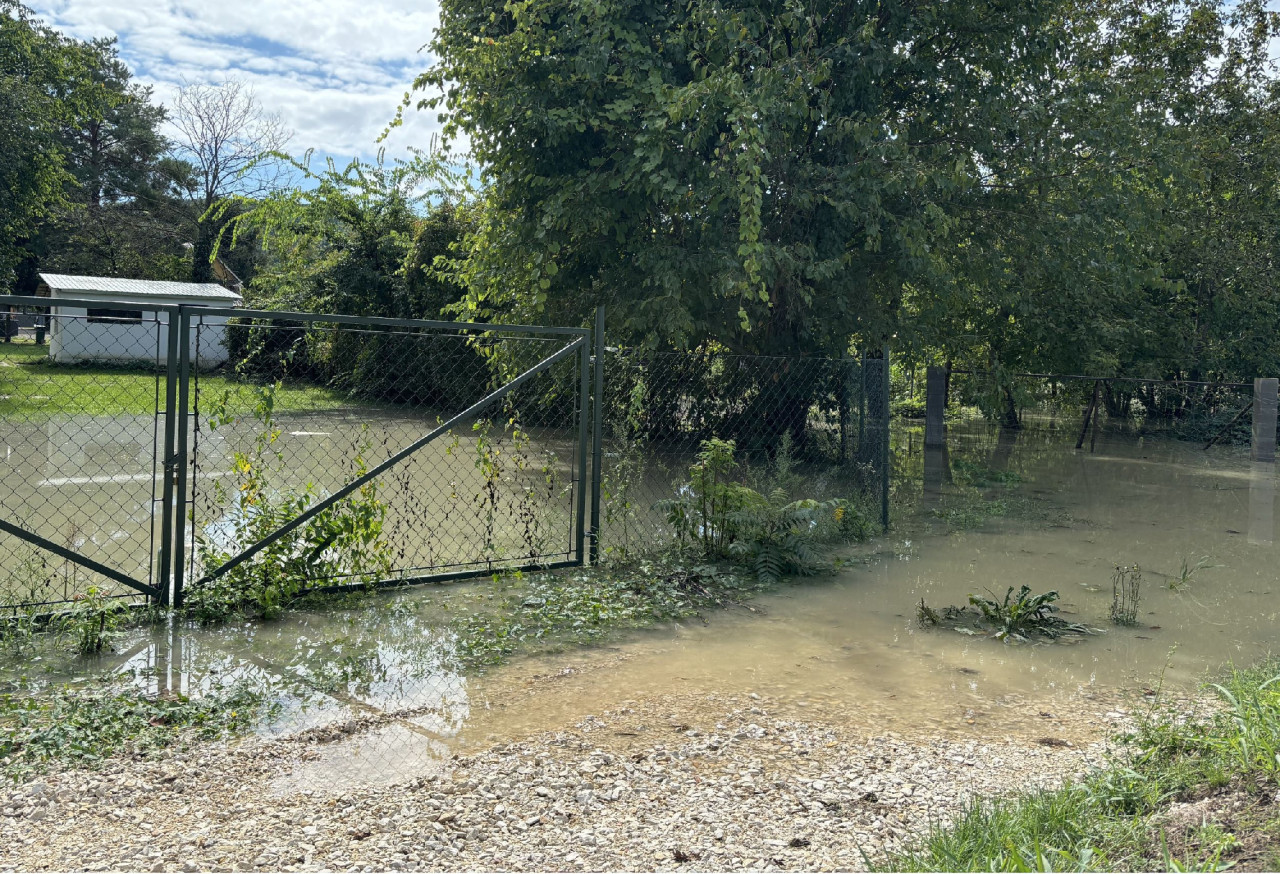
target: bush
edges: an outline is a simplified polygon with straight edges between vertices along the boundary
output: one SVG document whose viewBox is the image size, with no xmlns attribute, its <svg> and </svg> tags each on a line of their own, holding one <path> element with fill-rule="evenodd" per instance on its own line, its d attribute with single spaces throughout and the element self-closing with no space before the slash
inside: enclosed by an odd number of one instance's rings
<svg viewBox="0 0 1280 874">
<path fill-rule="evenodd" d="M 386 506 L 379 498 L 375 479 L 286 535 L 274 541 L 250 559 L 223 573 L 218 571 L 239 553 L 305 512 L 320 498 L 309 483 L 301 492 L 274 488 L 272 482 L 279 479 L 283 458 L 276 446 L 281 434 L 274 421 L 274 397 L 280 383 L 260 389 L 254 415 L 261 427 L 249 452 L 234 452 L 232 467 L 234 491 L 217 479 L 214 486 L 215 505 L 232 507 L 225 519 L 228 526 L 215 537 L 197 529 L 196 552 L 205 577 L 190 587 L 184 607 L 201 622 L 223 621 L 240 608 L 250 607 L 268 619 L 278 615 L 287 602 L 319 581 L 370 585 L 390 575 L 392 568 L 390 545 L 382 538 Z M 209 420 L 212 430 L 231 421 L 226 394 L 216 403 Z M 355 477 L 365 474 L 367 445 L 355 447 L 352 463 Z"/>
<path fill-rule="evenodd" d="M 728 559 L 751 567 L 761 582 L 777 582 L 786 574 L 813 574 L 820 569 L 821 557 L 815 545 L 829 540 L 864 540 L 869 533 L 870 523 L 858 507 L 845 499 L 819 501 L 812 499 L 791 500 L 784 488 L 775 488 L 767 496 L 733 479 L 737 469 L 734 442 L 714 438 L 702 442 L 696 461 L 690 468 L 690 480 L 678 488 L 678 497 L 656 504 L 675 530 L 681 549 L 694 548 L 707 560 Z"/>
</svg>

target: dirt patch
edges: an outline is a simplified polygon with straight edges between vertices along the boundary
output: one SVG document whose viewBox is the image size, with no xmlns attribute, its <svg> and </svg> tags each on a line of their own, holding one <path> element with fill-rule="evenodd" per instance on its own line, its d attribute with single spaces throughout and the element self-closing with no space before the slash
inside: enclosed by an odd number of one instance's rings
<svg viewBox="0 0 1280 874">
<path fill-rule="evenodd" d="M 1280 810 L 1273 795 L 1234 786 L 1192 801 L 1176 802 L 1153 820 L 1152 858 L 1161 858 L 1166 850 L 1173 859 L 1202 859 L 1217 854 L 1221 865 L 1229 864 L 1234 871 L 1274 871 L 1280 859 Z"/>
</svg>

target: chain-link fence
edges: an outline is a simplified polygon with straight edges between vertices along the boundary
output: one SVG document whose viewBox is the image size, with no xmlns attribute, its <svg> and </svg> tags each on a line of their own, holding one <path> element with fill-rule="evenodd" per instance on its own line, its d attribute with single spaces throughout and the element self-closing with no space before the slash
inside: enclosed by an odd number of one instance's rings
<svg viewBox="0 0 1280 874">
<path fill-rule="evenodd" d="M 967 408 L 1003 426 L 1053 425 L 1069 428 L 1074 421 L 1084 439 L 1082 447 L 1095 442 L 1100 429 L 1134 434 L 1159 434 L 1191 442 L 1249 444 L 1253 391 L 1250 383 L 1172 379 L 1164 380 L 1127 377 L 1103 377 L 1014 374 L 989 371 L 953 371 L 949 377 L 948 402 L 953 410 Z"/>
<path fill-rule="evenodd" d="M 170 345 L 168 331 L 171 307 L 131 308 L 90 300 L 63 300 L 52 310 L 26 298 L 7 298 L 0 337 L 0 556 L 0 613 L 40 611 L 86 597 L 119 597 L 137 600 L 163 586 L 163 563 L 160 559 L 163 486 L 161 477 Z"/>
<path fill-rule="evenodd" d="M 228 367 L 210 377 L 193 368 L 190 383 L 191 430 L 189 440 L 191 509 L 185 549 L 191 594 L 209 590 L 279 592 L 391 582 L 582 562 L 585 535 L 588 332 L 569 329 L 490 330 L 466 326 L 258 313 L 223 325 L 215 314 L 193 313 L 194 357 L 213 346 L 225 350 Z"/>
<path fill-rule="evenodd" d="M 603 557 L 620 559 L 669 550 L 691 534 L 690 525 L 705 527 L 706 519 L 688 522 L 681 502 L 707 499 L 693 470 L 713 440 L 732 442 L 732 455 L 720 474 L 770 500 L 784 502 L 807 500 L 847 502 L 846 512 L 869 528 L 887 525 L 888 403 L 887 359 L 883 356 L 834 358 L 745 356 L 705 350 L 654 354 L 630 350 L 609 350 L 605 357 L 602 428 L 600 549 Z"/>
<path fill-rule="evenodd" d="M 1257 419 L 1253 385 L 1247 383 L 1008 373 L 1004 371 L 938 370 L 929 380 L 922 368 L 899 368 L 892 381 L 895 414 L 893 472 L 897 519 L 941 519 L 964 528 L 994 524 L 1000 517 L 1026 518 L 1070 511 L 1050 508 L 1055 495 L 1074 495 L 1072 482 L 1082 458 L 1097 456 L 1117 468 L 1158 458 L 1192 465 L 1239 464 L 1252 439 L 1255 423 L 1265 427 L 1265 412 Z"/>
</svg>

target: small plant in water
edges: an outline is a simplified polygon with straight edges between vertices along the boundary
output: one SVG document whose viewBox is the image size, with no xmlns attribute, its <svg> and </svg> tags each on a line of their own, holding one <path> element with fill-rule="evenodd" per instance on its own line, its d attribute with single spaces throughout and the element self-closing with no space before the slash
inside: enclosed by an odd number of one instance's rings
<svg viewBox="0 0 1280 874">
<path fill-rule="evenodd" d="M 1137 616 L 1142 575 L 1140 567 L 1136 564 L 1131 566 L 1117 566 L 1113 578 L 1113 600 L 1110 612 L 1111 620 L 1118 625 L 1133 626 L 1138 623 Z"/>
<path fill-rule="evenodd" d="M 1090 634 L 1099 631 L 1081 624 L 1068 622 L 1057 615 L 1059 608 L 1054 604 L 1060 596 L 1055 590 L 1035 595 L 1028 586 L 1022 585 L 1016 593 L 1011 585 L 1003 598 L 998 600 L 993 592 L 989 598 L 970 594 L 968 606 L 948 606 L 939 611 L 929 607 L 922 598 L 915 611 L 918 623 L 923 627 L 943 626 L 968 635 L 989 634 L 1001 640 L 1026 642 L 1033 633 L 1055 640 L 1065 634 Z"/>
<path fill-rule="evenodd" d="M 735 457 L 735 442 L 712 439 L 702 442 L 702 448 L 689 471 L 690 482 L 679 486 L 679 497 L 658 502 L 654 508 L 663 513 L 676 532 L 681 549 L 694 549 L 707 561 L 728 558 L 752 568 L 760 582 L 777 583 L 786 574 L 814 574 L 821 568 L 821 557 L 815 545 L 822 541 L 865 539 L 869 532 L 870 521 L 857 505 L 841 498 L 822 501 L 811 499 L 792 500 L 783 488 L 774 488 L 767 496 L 735 480 L 739 467 Z M 784 479 L 794 478 L 789 458 L 784 457 L 782 470 L 772 475 Z"/>
<path fill-rule="evenodd" d="M 1028 633 L 1037 632 L 1053 637 L 1065 630 L 1083 630 L 1056 616 L 1058 609 L 1054 604 L 1060 597 L 1057 591 L 1052 590 L 1036 595 L 1024 584 L 1015 595 L 1013 587 L 1009 587 L 1002 601 L 973 595 L 969 595 L 969 603 L 980 611 L 984 619 L 996 627 L 995 637 L 1002 640 L 1010 638 L 1025 640 Z"/>
<path fill-rule="evenodd" d="M 1202 556 L 1192 565 L 1188 556 L 1181 557 L 1179 572 L 1169 578 L 1168 587 L 1171 591 L 1183 591 L 1187 589 L 1192 579 L 1199 571 L 1212 566 L 1212 559 L 1208 556 Z"/>
<path fill-rule="evenodd" d="M 62 621 L 75 640 L 77 651 L 83 656 L 100 654 L 107 646 L 127 608 L 105 588 L 91 585 L 84 593 L 74 598 L 72 608 Z"/>
</svg>

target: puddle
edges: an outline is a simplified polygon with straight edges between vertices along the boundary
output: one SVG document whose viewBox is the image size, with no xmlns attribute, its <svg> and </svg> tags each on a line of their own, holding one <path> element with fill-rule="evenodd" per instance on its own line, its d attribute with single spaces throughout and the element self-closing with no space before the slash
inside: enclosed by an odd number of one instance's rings
<svg viewBox="0 0 1280 874">
<path fill-rule="evenodd" d="M 238 679 L 277 689 L 278 711 L 258 732 L 269 738 L 363 719 L 366 729 L 323 746 L 275 788 L 279 791 L 396 781 L 444 768 L 448 754 L 571 724 L 588 715 L 648 704 L 695 726 L 706 694 L 760 701 L 796 715 L 877 731 L 956 733 L 982 737 L 1070 735 L 1074 717 L 1114 706 L 1117 694 L 1156 686 L 1187 690 L 1229 660 L 1248 664 L 1271 652 L 1277 615 L 1274 470 L 1250 464 L 1245 450 L 1122 437 L 1100 441 L 1096 453 L 1075 452 L 1068 434 L 1030 431 L 1013 440 L 979 426 L 951 435 L 952 482 L 941 498 L 920 496 L 893 534 L 839 572 L 698 620 L 649 630 L 608 646 L 523 659 L 483 675 L 465 678 L 449 669 L 450 639 L 431 619 L 453 593 L 479 595 L 489 583 L 410 591 L 350 609 L 295 614 L 277 623 L 150 634 L 132 641 L 102 667 L 130 673 L 151 692 L 168 688 L 195 694 Z M 917 624 L 915 610 L 922 598 L 935 609 L 1025 584 L 1037 592 L 1057 589 L 1065 618 L 1106 631 L 1071 642 L 1012 645 Z M 1109 622 L 1114 566 L 1135 564 L 1144 571 L 1138 627 L 1120 629 Z M 963 498 L 968 506 L 1001 501 L 1006 515 L 972 520 L 952 512 Z M 957 484 L 965 478 L 987 483 L 965 497 Z M 958 517 L 972 530 L 944 531 Z M 908 467 L 921 459 L 904 452 L 899 461 Z"/>
</svg>

